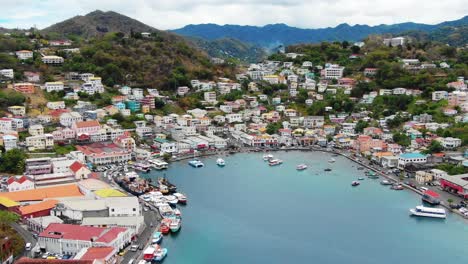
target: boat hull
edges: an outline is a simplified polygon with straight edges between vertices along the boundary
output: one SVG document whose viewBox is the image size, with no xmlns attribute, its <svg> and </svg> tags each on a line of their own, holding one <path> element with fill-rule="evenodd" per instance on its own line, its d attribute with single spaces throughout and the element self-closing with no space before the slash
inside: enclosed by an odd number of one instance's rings
<svg viewBox="0 0 468 264">
<path fill-rule="evenodd" d="M 410 213 L 412 216 L 423 217 L 433 218 L 444 219 L 446 218 L 446 215 L 432 214 L 428 213 L 418 212 L 416 210 L 412 209 L 410 209 Z"/>
</svg>

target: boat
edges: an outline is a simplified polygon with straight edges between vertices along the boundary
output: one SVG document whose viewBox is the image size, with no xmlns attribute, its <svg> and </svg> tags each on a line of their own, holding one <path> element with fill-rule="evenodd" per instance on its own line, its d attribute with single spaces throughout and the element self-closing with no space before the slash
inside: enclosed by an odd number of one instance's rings
<svg viewBox="0 0 468 264">
<path fill-rule="evenodd" d="M 389 181 L 387 180 L 383 180 L 379 183 L 382 185 L 391 185 L 393 184 Z"/>
<path fill-rule="evenodd" d="M 357 179 L 361 181 L 365 179 L 363 177 L 359 177 L 359 178 Z"/>
<path fill-rule="evenodd" d="M 177 219 L 173 219 L 170 225 L 169 225 L 171 232 L 178 232 L 180 230 L 181 226 L 181 220 Z"/>
<path fill-rule="evenodd" d="M 186 204 L 187 202 L 187 198 L 184 194 L 180 193 L 176 193 L 172 194 L 176 197 L 177 197 L 179 203 L 182 204 Z"/>
<path fill-rule="evenodd" d="M 166 257 L 168 252 L 167 248 L 161 248 L 157 249 L 154 255 L 153 261 L 154 260 L 156 262 L 161 262 Z"/>
<path fill-rule="evenodd" d="M 176 205 L 178 202 L 178 200 L 176 196 L 172 195 L 166 195 L 168 196 L 164 196 L 164 198 L 167 202 L 168 203 L 171 205 Z"/>
<path fill-rule="evenodd" d="M 152 244 L 160 244 L 161 240 L 162 242 L 163 237 L 162 233 L 158 231 L 157 231 L 153 233 L 152 242 Z"/>
<path fill-rule="evenodd" d="M 218 158 L 216 161 L 217 165 L 221 167 L 224 167 L 225 166 L 225 162 L 222 158 Z"/>
<path fill-rule="evenodd" d="M 296 166 L 296 170 L 302 171 L 303 170 L 307 169 L 307 165 L 305 164 L 300 164 Z"/>
<path fill-rule="evenodd" d="M 150 246 L 143 251 L 143 259 L 146 261 L 150 262 L 152 261 L 154 257 L 156 252 L 156 248 L 155 247 L 150 245 Z"/>
<path fill-rule="evenodd" d="M 195 168 L 199 168 L 204 167 L 204 165 L 200 160 L 196 159 L 189 161 L 188 164 L 193 167 Z"/>
<path fill-rule="evenodd" d="M 264 161 L 271 161 L 269 160 L 274 159 L 274 156 L 270 154 L 266 154 L 268 155 L 264 155 L 263 158 Z"/>
<path fill-rule="evenodd" d="M 425 207 L 421 205 L 422 206 L 416 206 L 416 208 L 414 208 L 410 209 L 410 211 L 411 215 L 416 216 L 424 217 L 441 218 L 446 218 L 446 214 L 445 210 L 441 208 L 437 208 Z"/>
<path fill-rule="evenodd" d="M 174 215 L 179 218 L 181 218 L 182 213 L 181 212 L 178 208 L 176 208 L 172 211 L 174 211 Z"/>
<path fill-rule="evenodd" d="M 170 230 L 170 227 L 169 226 L 172 221 L 173 220 L 167 219 L 163 219 L 161 223 L 159 231 L 164 235 L 169 234 Z M 167 220 L 171 221 L 169 222 L 167 222 Z"/>
<path fill-rule="evenodd" d="M 155 169 L 160 170 L 167 169 L 169 164 L 167 162 L 157 159 L 152 159 L 154 160 L 149 160 L 149 161 Z"/>
<path fill-rule="evenodd" d="M 400 184 L 393 184 L 390 188 L 390 189 L 395 190 L 402 190 L 405 188 Z"/>
<path fill-rule="evenodd" d="M 334 158 L 330 158 L 332 159 L 328 160 L 329 163 L 334 163 L 336 160 Z"/>
<path fill-rule="evenodd" d="M 424 192 L 422 197 L 422 201 L 428 203 L 432 205 L 439 205 L 440 203 L 440 198 L 439 200 L 440 195 L 437 193 L 431 190 L 428 190 Z"/>
<path fill-rule="evenodd" d="M 364 167 L 359 167 L 356 169 L 360 170 L 364 170 Z"/>
<path fill-rule="evenodd" d="M 356 181 L 353 181 L 351 185 L 354 187 L 360 185 L 360 182 Z"/>
<path fill-rule="evenodd" d="M 332 171 L 332 169 L 331 168 L 328 168 L 324 169 L 324 171 Z"/>
<path fill-rule="evenodd" d="M 377 174 L 373 171 L 369 171 L 367 172 L 368 178 L 373 179 L 377 179 L 379 178 Z"/>
<path fill-rule="evenodd" d="M 279 165 L 283 163 L 283 161 L 279 159 L 272 159 L 270 160 L 269 161 L 269 165 L 271 166 L 275 166 Z"/>
<path fill-rule="evenodd" d="M 134 164 L 133 165 L 134 169 L 138 171 L 142 171 L 143 172 L 148 173 L 152 170 L 151 169 L 150 165 L 141 163 L 136 163 Z"/>
<path fill-rule="evenodd" d="M 164 185 L 167 190 L 166 194 L 167 193 L 175 193 L 177 191 L 177 187 L 173 184 L 166 179 L 168 178 L 163 177 L 159 177 L 158 180 L 159 188 L 162 193 L 164 193 L 161 189 L 162 185 L 163 187 Z"/>
<path fill-rule="evenodd" d="M 149 191 L 152 191 L 152 187 L 149 184 L 147 180 L 138 177 L 140 176 L 135 172 L 133 171 L 127 173 L 126 172 L 124 176 L 119 176 L 115 178 L 115 182 L 123 189 L 127 192 L 135 196 L 140 196 L 144 194 Z"/>
</svg>

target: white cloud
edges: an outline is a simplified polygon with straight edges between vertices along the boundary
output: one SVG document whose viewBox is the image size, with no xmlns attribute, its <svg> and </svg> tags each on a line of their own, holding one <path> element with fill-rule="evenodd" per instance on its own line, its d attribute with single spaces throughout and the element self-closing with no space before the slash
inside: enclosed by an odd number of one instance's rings
<svg viewBox="0 0 468 264">
<path fill-rule="evenodd" d="M 335 26 L 341 23 L 356 24 L 367 24 L 371 25 L 399 23 L 408 21 L 433 24 L 448 20 L 455 20 L 468 14 L 468 7 L 465 0 L 430 1 L 424 0 L 362 0 L 358 1 L 340 0 L 258 0 L 254 1 L 244 0 L 177 0 L 99 0 L 44 0 L 38 1 L 14 0 L 0 0 L 2 15 L 0 26 L 9 27 L 29 27 L 33 25 L 42 28 L 76 15 L 82 15 L 97 9 L 105 11 L 111 10 L 124 14 L 160 29 L 171 29 L 181 27 L 187 24 L 214 23 L 219 24 L 260 25 L 276 23 L 285 23 L 289 25 L 305 28 L 313 28 Z"/>
</svg>

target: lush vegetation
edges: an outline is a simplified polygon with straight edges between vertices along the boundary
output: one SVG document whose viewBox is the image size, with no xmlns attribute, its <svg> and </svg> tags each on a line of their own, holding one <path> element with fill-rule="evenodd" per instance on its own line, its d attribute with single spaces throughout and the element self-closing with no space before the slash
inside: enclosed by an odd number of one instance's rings
<svg viewBox="0 0 468 264">
<path fill-rule="evenodd" d="M 1 156 L 0 157 L 0 172 L 4 172 L 16 174 L 21 174 L 24 172 L 25 166 L 25 160 L 27 156 L 25 152 L 19 149 L 14 149 L 7 151 Z"/>
<path fill-rule="evenodd" d="M 14 256 L 18 256 L 22 252 L 24 245 L 24 241 L 20 235 L 10 226 L 10 224 L 19 220 L 19 215 L 1 209 L 0 214 L 0 238 L 6 238 L 10 239 L 12 248 L 12 252 Z M 4 259 L 8 256 L 6 252 L 0 250 L 0 259 Z"/>
<path fill-rule="evenodd" d="M 436 168 L 447 172 L 450 175 L 456 175 L 461 174 L 468 173 L 468 168 L 458 165 L 451 164 L 447 163 L 443 163 L 436 166 Z"/>
</svg>

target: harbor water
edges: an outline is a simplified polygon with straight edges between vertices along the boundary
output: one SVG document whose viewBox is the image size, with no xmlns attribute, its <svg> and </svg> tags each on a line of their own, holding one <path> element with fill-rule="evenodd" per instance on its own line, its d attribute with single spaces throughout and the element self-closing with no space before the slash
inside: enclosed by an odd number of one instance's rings
<svg viewBox="0 0 468 264">
<path fill-rule="evenodd" d="M 181 206 L 183 223 L 179 233 L 166 236 L 161 244 L 169 250 L 165 263 L 188 264 L 205 263 L 345 263 L 368 264 L 421 263 L 427 264 L 454 263 L 468 263 L 468 222 L 459 216 L 451 214 L 444 220 L 410 217 L 408 209 L 421 204 L 420 196 L 407 190 L 395 191 L 379 184 L 379 179 L 368 179 L 362 170 L 357 170 L 358 165 L 343 157 L 335 157 L 336 163 L 327 163 L 331 156 L 321 152 L 293 152 L 273 152 L 274 157 L 285 161 L 282 165 L 271 167 L 262 158 L 264 153 L 249 153 L 224 156 L 227 165 L 222 168 L 216 165 L 216 156 L 200 159 L 206 164 L 204 168 L 192 168 L 184 161 L 172 163 L 167 171 L 153 171 L 145 176 L 155 179 L 165 173 L 166 177 L 188 196 L 188 206 Z M 351 182 L 359 177 L 365 177 L 360 186 L 351 188 Z M 307 170 L 297 171 L 295 166 L 302 163 L 309 165 Z M 332 168 L 331 172 L 325 172 L 324 168 Z"/>
</svg>

